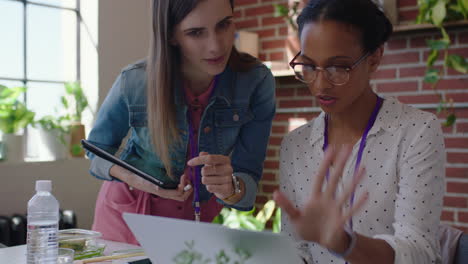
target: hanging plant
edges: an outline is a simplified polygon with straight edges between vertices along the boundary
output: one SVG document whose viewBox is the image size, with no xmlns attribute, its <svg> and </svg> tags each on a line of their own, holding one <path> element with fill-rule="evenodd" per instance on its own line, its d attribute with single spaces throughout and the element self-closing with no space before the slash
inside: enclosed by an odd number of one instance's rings
<svg viewBox="0 0 468 264">
<path fill-rule="evenodd" d="M 432 24 L 440 30 L 442 37 L 439 39 L 426 41 L 430 51 L 426 64 L 427 66 L 424 82 L 431 84 L 432 88 L 440 98 L 439 105 L 437 109 L 437 113 L 447 113 L 447 118 L 443 126 L 451 126 L 456 122 L 456 117 L 453 105 L 453 99 L 449 98 L 445 100 L 437 88 L 438 83 L 443 77 L 448 68 L 464 74 L 468 74 L 468 63 L 467 59 L 460 55 L 456 54 L 449 54 L 449 49 L 452 41 L 444 26 L 444 22 L 463 20 L 468 19 L 468 0 L 418 0 L 419 9 L 419 13 L 416 23 L 427 23 Z M 442 70 L 435 67 L 435 62 L 442 56 L 444 57 Z"/>
</svg>

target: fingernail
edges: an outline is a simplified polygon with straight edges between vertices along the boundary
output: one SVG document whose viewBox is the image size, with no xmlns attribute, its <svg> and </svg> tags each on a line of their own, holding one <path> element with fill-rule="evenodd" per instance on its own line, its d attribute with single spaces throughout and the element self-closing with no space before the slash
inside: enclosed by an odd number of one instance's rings
<svg viewBox="0 0 468 264">
<path fill-rule="evenodd" d="M 189 184 L 185 186 L 183 190 L 185 191 L 185 192 L 190 190 L 190 189 L 193 187 Z"/>
</svg>

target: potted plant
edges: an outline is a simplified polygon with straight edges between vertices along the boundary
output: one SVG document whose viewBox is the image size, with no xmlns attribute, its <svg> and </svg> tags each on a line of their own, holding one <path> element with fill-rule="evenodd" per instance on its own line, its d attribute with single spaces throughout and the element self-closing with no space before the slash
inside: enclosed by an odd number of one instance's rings
<svg viewBox="0 0 468 264">
<path fill-rule="evenodd" d="M 0 130 L 3 134 L 3 142 L 6 154 L 5 155 L 5 159 L 12 161 L 23 161 L 24 157 L 24 136 L 18 134 L 19 132 L 33 122 L 35 113 L 27 109 L 26 105 L 18 99 L 24 94 L 27 88 L 19 87 L 9 88 L 0 84 Z"/>
<path fill-rule="evenodd" d="M 70 116 L 71 120 L 70 129 L 70 143 L 69 150 L 72 156 L 77 157 L 84 157 L 84 151 L 81 146 L 80 141 L 85 138 L 85 127 L 82 121 L 82 115 L 84 111 L 89 105 L 86 95 L 85 95 L 80 82 L 65 83 L 65 89 L 67 95 L 62 97 L 62 103 L 65 107 L 71 111 Z"/>
<path fill-rule="evenodd" d="M 464 74 L 468 74 L 468 63 L 467 59 L 459 55 L 448 51 L 452 41 L 444 26 L 444 22 L 450 22 L 464 20 L 468 19 L 468 0 L 451 1 L 443 0 L 426 1 L 418 1 L 419 11 L 416 23 L 428 23 L 434 25 L 441 33 L 441 38 L 434 40 L 426 40 L 427 44 L 430 49 L 430 53 L 427 59 L 427 68 L 424 81 L 432 86 L 435 93 L 439 95 L 440 99 L 439 106 L 436 113 L 445 113 L 447 116 L 444 126 L 451 126 L 455 123 L 456 119 L 455 111 L 453 109 L 453 98 L 444 98 L 442 94 L 436 89 L 439 82 L 443 77 L 448 68 Z M 436 61 L 443 56 L 443 65 L 442 69 L 436 67 Z"/>
<path fill-rule="evenodd" d="M 79 82 L 70 82 L 64 84 L 65 94 L 66 95 L 61 97 L 61 102 L 65 112 L 65 114 L 59 114 L 58 112 L 53 116 L 46 116 L 35 122 L 41 126 L 43 131 L 47 131 L 48 135 L 43 133 L 43 137 L 52 153 L 55 159 L 63 158 L 67 154 L 63 155 L 61 149 L 65 146 L 72 157 L 84 157 L 84 151 L 81 147 L 80 140 L 85 138 L 85 128 L 81 121 L 82 121 L 82 113 L 88 106 L 88 101 Z M 62 146 L 57 146 L 57 142 L 60 142 Z M 51 135 L 54 139 L 49 138 Z"/>
<path fill-rule="evenodd" d="M 296 21 L 298 15 L 301 9 L 303 8 L 307 1 L 301 0 L 290 0 L 287 6 L 279 4 L 274 4 L 275 12 L 275 17 L 283 17 L 287 23 L 288 27 L 288 35 L 286 39 L 287 57 L 290 61 L 300 50 L 300 44 L 298 32 L 298 27 Z"/>
<path fill-rule="evenodd" d="M 41 157 L 47 157 L 56 160 L 64 159 L 68 157 L 68 146 L 70 130 L 70 117 L 67 115 L 60 115 L 58 114 L 45 116 L 35 122 L 34 126 L 39 125 L 39 132 L 43 146 L 40 146 L 39 152 Z"/>
</svg>

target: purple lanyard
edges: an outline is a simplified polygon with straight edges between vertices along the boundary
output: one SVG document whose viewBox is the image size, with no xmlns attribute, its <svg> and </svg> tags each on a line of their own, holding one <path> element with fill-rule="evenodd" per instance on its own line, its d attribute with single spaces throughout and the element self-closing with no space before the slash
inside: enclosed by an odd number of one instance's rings
<svg viewBox="0 0 468 264">
<path fill-rule="evenodd" d="M 363 134 L 361 139 L 356 162 L 354 170 L 354 175 L 359 168 L 362 158 L 368 134 L 373 126 L 376 120 L 379 111 L 384 100 L 380 97 L 377 97 L 377 101 L 376 105 L 368 122 L 365 130 Z M 325 122 L 323 151 L 327 150 L 328 144 L 328 122 L 329 118 L 326 114 L 324 120 Z M 354 201 L 355 193 L 353 192 L 350 199 L 350 208 L 352 208 Z M 350 227 L 353 231 L 353 222 L 351 217 L 350 222 Z M 326 175 L 326 180 L 329 181 L 329 169 Z"/>
<path fill-rule="evenodd" d="M 195 221 L 200 222 L 201 209 L 200 204 L 199 190 L 200 186 L 201 178 L 201 166 L 194 167 L 190 167 L 189 170 L 190 174 L 189 177 L 192 181 L 194 186 L 194 207 Z M 194 158 L 199 156 L 198 147 L 198 141 L 195 137 L 195 130 L 193 122 L 191 118 L 190 110 L 187 113 L 187 117 L 189 129 L 189 137 L 190 155 L 190 159 Z M 214 83 L 214 87 L 209 97 L 210 99 L 216 87 L 218 79 L 218 76 L 215 76 Z"/>
</svg>

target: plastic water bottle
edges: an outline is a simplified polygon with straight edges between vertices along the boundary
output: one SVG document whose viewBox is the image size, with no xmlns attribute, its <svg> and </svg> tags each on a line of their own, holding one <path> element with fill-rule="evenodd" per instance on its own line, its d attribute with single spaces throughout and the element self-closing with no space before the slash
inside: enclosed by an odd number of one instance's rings
<svg viewBox="0 0 468 264">
<path fill-rule="evenodd" d="M 36 193 L 28 203 L 27 224 L 27 264 L 56 264 L 58 256 L 58 233 L 59 211 L 59 204 L 56 198 L 51 193 L 52 186 L 51 181 L 39 180 L 41 181 L 36 181 Z"/>
</svg>

